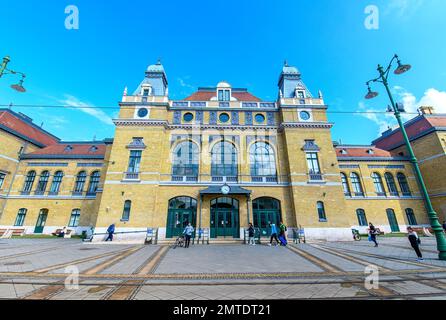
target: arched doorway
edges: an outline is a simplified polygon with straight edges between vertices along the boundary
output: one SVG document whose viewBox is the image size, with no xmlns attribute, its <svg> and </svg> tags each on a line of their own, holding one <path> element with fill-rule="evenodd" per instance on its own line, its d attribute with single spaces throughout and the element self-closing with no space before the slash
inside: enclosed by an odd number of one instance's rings
<svg viewBox="0 0 446 320">
<path fill-rule="evenodd" d="M 191 223 L 193 227 L 196 227 L 197 201 L 193 198 L 183 196 L 185 197 L 178 197 L 174 198 L 169 201 L 169 205 L 167 223 L 166 234 L 166 238 L 172 238 L 181 235 L 188 223 Z"/>
<path fill-rule="evenodd" d="M 238 238 L 240 237 L 239 222 L 239 200 L 228 197 L 220 197 L 211 201 L 211 222 L 210 220 L 211 228 L 211 238 L 222 237 L 229 237 Z"/>
<path fill-rule="evenodd" d="M 271 231 L 269 225 L 271 223 L 275 223 L 277 227 L 282 219 L 281 214 L 280 201 L 273 198 L 263 197 L 264 198 L 259 198 L 253 201 L 253 215 L 254 227 L 260 228 L 262 236 L 271 236 Z"/>
<path fill-rule="evenodd" d="M 39 234 L 43 233 L 44 228 L 47 220 L 48 214 L 48 209 L 41 209 L 39 213 L 39 214 L 34 231 L 35 234 Z"/>
</svg>

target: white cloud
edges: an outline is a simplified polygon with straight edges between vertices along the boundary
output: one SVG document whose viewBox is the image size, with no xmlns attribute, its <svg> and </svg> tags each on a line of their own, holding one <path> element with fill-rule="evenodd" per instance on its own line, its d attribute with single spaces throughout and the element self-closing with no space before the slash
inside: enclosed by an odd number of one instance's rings
<svg viewBox="0 0 446 320">
<path fill-rule="evenodd" d="M 405 17 L 407 18 L 413 15 L 423 4 L 425 0 L 389 0 L 386 8 L 384 12 L 385 15 L 395 15 L 398 17 Z"/>
<path fill-rule="evenodd" d="M 434 88 L 427 89 L 422 97 L 419 99 L 413 94 L 402 87 L 396 86 L 393 91 L 394 91 L 396 100 L 404 104 L 405 110 L 408 113 L 402 113 L 402 118 L 406 121 L 415 117 L 420 106 L 430 106 L 434 107 L 436 113 L 446 113 L 446 91 L 440 91 Z M 359 111 L 364 112 L 370 112 L 368 113 L 361 113 L 360 115 L 374 122 L 378 125 L 380 133 L 386 130 L 390 126 L 395 126 L 396 122 L 393 113 L 379 113 L 381 110 L 370 108 L 363 103 L 365 102 L 359 102 Z"/>
<path fill-rule="evenodd" d="M 81 101 L 75 97 L 71 95 L 65 94 L 63 99 L 58 99 L 59 102 L 72 108 L 83 112 L 98 119 L 102 122 L 108 125 L 113 125 L 113 122 L 109 115 L 97 108 L 92 104 L 85 102 Z"/>
</svg>

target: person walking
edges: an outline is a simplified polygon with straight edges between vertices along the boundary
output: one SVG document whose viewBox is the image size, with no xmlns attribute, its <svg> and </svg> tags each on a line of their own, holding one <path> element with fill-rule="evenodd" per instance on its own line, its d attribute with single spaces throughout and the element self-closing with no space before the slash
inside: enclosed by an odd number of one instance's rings
<svg viewBox="0 0 446 320">
<path fill-rule="evenodd" d="M 252 223 L 249 223 L 248 232 L 248 238 L 249 240 L 248 245 L 255 245 L 253 246 L 257 245 L 255 243 L 255 237 L 254 239 L 255 231 Z"/>
<path fill-rule="evenodd" d="M 113 224 L 109 226 L 107 230 L 108 236 L 105 241 L 108 242 L 106 241 L 111 241 L 112 243 L 113 239 L 113 235 L 115 232 L 115 224 Z"/>
<path fill-rule="evenodd" d="M 190 222 L 186 227 L 183 233 L 185 236 L 185 248 L 189 248 L 190 244 L 190 242 L 192 235 L 194 231 L 194 229 L 191 224 Z"/>
<path fill-rule="evenodd" d="M 274 223 L 270 223 L 271 231 L 271 237 L 269 246 L 272 246 L 272 242 L 274 238 L 276 242 L 275 246 L 276 246 L 280 243 L 278 239 L 277 232 L 278 232 L 277 229 L 276 225 Z"/>
<path fill-rule="evenodd" d="M 279 225 L 279 239 L 282 246 L 286 246 L 287 244 L 287 239 L 286 234 L 287 228 L 283 222 L 281 221 Z"/>
<path fill-rule="evenodd" d="M 442 225 L 444 232 L 446 232 L 446 221 L 444 221 Z"/>
<path fill-rule="evenodd" d="M 416 260 L 420 261 L 423 261 L 423 257 L 420 249 L 419 246 L 421 243 L 421 242 L 418 235 L 413 229 L 412 227 L 408 227 L 407 229 L 408 233 L 408 238 L 410 243 L 412 247 L 415 251 L 417 255 L 418 259 Z"/>
<path fill-rule="evenodd" d="M 376 239 L 377 231 L 373 224 L 371 223 L 369 223 L 369 241 L 373 242 L 375 243 L 375 247 L 378 247 L 378 244 Z"/>
</svg>

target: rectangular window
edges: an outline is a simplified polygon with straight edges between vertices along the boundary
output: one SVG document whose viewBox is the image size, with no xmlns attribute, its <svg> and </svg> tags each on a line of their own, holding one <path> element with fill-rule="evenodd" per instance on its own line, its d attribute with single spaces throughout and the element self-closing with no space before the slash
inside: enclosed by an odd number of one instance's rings
<svg viewBox="0 0 446 320">
<path fill-rule="evenodd" d="M 218 90 L 218 100 L 221 101 L 230 101 L 230 90 Z"/>
<path fill-rule="evenodd" d="M 25 217 L 26 217 L 27 209 L 21 208 L 18 212 L 14 226 L 22 226 L 24 225 Z"/>
<path fill-rule="evenodd" d="M 132 150 L 130 153 L 128 172 L 129 173 L 139 173 L 140 165 L 141 160 L 142 152 L 141 150 Z"/>
<path fill-rule="evenodd" d="M 306 154 L 307 159 L 307 163 L 310 175 L 319 175 L 321 174 L 319 164 L 318 158 L 318 154 L 314 152 L 312 152 Z"/>
<path fill-rule="evenodd" d="M 325 209 L 324 203 L 319 201 L 318 203 L 317 201 L 317 208 L 319 220 L 321 222 L 327 222 L 326 214 Z"/>
<path fill-rule="evenodd" d="M 68 227 L 77 227 L 79 225 L 80 215 L 80 209 L 74 209 L 72 211 Z"/>
<path fill-rule="evenodd" d="M 6 176 L 6 174 L 0 173 L 0 188 L 1 190 Z"/>
</svg>

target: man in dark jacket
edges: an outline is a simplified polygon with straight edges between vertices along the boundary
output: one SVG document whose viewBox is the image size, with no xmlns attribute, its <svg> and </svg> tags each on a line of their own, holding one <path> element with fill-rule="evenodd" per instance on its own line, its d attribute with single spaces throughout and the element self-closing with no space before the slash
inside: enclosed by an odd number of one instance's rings
<svg viewBox="0 0 446 320">
<path fill-rule="evenodd" d="M 378 244 L 376 240 L 377 231 L 373 224 L 371 223 L 369 223 L 369 231 L 370 241 L 374 242 L 375 243 L 375 247 L 378 247 Z"/>
<path fill-rule="evenodd" d="M 106 243 L 108 241 L 113 241 L 113 235 L 115 231 L 115 224 L 113 224 L 109 226 L 107 230 L 108 236 L 106 240 L 105 239 Z"/>
<path fill-rule="evenodd" d="M 419 239 L 418 234 L 414 231 L 412 227 L 408 227 L 407 229 L 408 233 L 408 238 L 410 243 L 412 247 L 415 251 L 417 255 L 418 259 L 416 260 L 420 261 L 424 261 L 423 260 L 422 254 L 419 248 L 419 246 L 421 242 Z"/>
<path fill-rule="evenodd" d="M 249 239 L 249 243 L 247 244 L 251 245 L 255 245 L 255 240 L 254 235 L 255 237 L 255 231 L 253 226 L 252 223 L 249 223 L 248 234 Z"/>
</svg>

